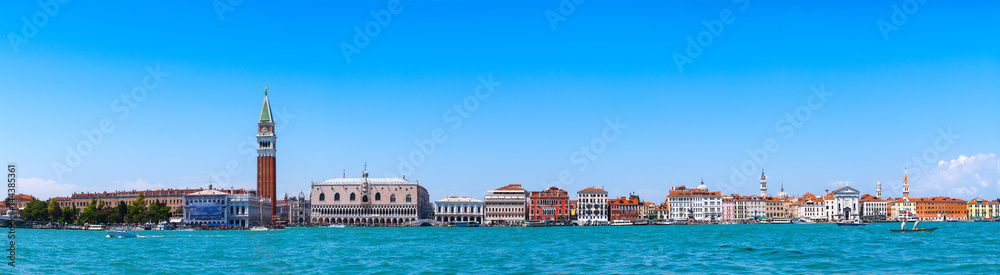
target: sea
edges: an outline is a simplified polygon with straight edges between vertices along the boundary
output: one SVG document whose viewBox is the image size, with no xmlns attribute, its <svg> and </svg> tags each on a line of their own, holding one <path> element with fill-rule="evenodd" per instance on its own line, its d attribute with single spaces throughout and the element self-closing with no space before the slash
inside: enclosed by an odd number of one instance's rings
<svg viewBox="0 0 1000 275">
<path fill-rule="evenodd" d="M 343 228 L 303 227 L 271 231 L 136 231 L 141 237 L 127 239 L 107 238 L 104 231 L 16 229 L 16 267 L 4 266 L 0 274 L 312 274 L 323 273 L 346 274 L 410 274 L 414 273 L 449 274 L 573 274 L 596 273 L 629 274 L 908 274 L 946 273 L 967 274 L 1000 274 L 1000 223 L 954 223 L 921 223 L 920 227 L 938 227 L 937 232 L 893 233 L 888 230 L 901 227 L 898 223 L 872 224 L 866 227 L 839 227 L 835 224 L 799 224 L 707 225 L 495 228 L 415 227 L 404 228 L 378 227 Z"/>
</svg>

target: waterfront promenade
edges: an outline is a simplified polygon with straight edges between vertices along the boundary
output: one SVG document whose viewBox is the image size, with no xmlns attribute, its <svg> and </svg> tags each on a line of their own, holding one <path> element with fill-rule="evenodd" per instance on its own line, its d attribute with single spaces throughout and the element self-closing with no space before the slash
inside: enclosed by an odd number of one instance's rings
<svg viewBox="0 0 1000 275">
<path fill-rule="evenodd" d="M 295 228 L 266 232 L 234 231 L 139 231 L 140 239 L 108 239 L 103 231 L 41 230 L 19 230 L 19 274 L 100 273 L 110 269 L 122 273 L 161 273 L 194 274 L 207 270 L 254 274 L 259 273 L 276 274 L 415 272 L 495 274 L 500 273 L 751 273 L 867 273 L 913 274 L 938 272 L 987 274 L 1000 272 L 1000 264 L 994 256 L 1000 253 L 999 223 L 920 223 L 923 227 L 941 227 L 937 232 L 902 234 L 888 232 L 900 226 L 895 223 L 884 223 L 858 228 L 844 228 L 831 224 L 643 226 L 512 228 Z"/>
</svg>

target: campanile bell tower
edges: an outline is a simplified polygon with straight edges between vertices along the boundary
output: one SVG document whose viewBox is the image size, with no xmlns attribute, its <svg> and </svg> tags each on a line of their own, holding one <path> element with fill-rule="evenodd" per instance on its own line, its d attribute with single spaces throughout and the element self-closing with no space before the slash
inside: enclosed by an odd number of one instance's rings
<svg viewBox="0 0 1000 275">
<path fill-rule="evenodd" d="M 258 132 L 256 136 L 258 144 L 257 149 L 257 196 L 271 200 L 271 212 L 272 220 L 275 214 L 276 198 L 276 182 L 275 143 L 276 137 L 274 133 L 274 124 L 269 105 L 267 93 L 267 88 L 265 88 L 265 96 L 258 124 Z"/>
</svg>

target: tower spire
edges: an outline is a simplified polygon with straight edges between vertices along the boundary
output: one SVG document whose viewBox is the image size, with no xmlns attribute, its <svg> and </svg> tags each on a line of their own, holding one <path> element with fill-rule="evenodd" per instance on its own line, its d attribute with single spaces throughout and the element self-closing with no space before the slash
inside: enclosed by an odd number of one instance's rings
<svg viewBox="0 0 1000 275">
<path fill-rule="evenodd" d="M 909 191 L 908 178 L 908 174 L 906 169 L 904 166 L 904 178 L 903 195 L 904 199 L 908 201 L 909 197 Z"/>
</svg>

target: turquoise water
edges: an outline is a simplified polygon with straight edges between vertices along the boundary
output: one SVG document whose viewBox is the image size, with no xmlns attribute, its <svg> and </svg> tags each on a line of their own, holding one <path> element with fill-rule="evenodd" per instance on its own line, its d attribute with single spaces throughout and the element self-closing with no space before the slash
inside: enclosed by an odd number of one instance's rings
<svg viewBox="0 0 1000 275">
<path fill-rule="evenodd" d="M 272 232 L 220 231 L 173 232 L 169 231 L 140 231 L 141 239 L 107 239 L 104 232 L 17 229 L 18 251 L 17 268 L 4 267 L 3 273 L 26 274 L 103 273 L 236 273 L 294 274 L 299 273 L 536 273 L 894 273 L 963 273 L 1000 274 L 1000 223 L 921 223 L 921 227 L 940 227 L 939 231 L 926 233 L 889 233 L 900 225 L 893 223 L 850 228 L 827 224 L 789 225 L 715 225 L 592 227 L 504 228 L 295 228 Z"/>
</svg>

